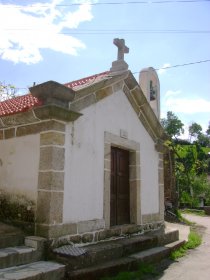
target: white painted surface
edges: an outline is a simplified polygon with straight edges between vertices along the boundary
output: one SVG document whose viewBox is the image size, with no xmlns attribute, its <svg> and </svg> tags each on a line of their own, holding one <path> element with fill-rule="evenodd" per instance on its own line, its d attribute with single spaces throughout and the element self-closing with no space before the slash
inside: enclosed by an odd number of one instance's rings
<svg viewBox="0 0 210 280">
<path fill-rule="evenodd" d="M 160 86 L 159 79 L 157 73 L 154 68 L 150 67 L 149 67 L 141 70 L 141 71 L 139 74 L 139 83 L 143 92 L 146 97 L 158 119 L 160 119 Z M 151 81 L 156 94 L 156 99 L 154 100 L 150 100 L 150 81 Z"/>
<path fill-rule="evenodd" d="M 116 93 L 89 107 L 80 112 L 84 114 L 76 121 L 67 126 L 66 137 L 65 175 L 64 192 L 64 222 L 67 223 L 103 218 L 103 202 L 104 180 L 104 131 L 120 136 L 120 130 L 127 131 L 129 140 L 133 140 L 140 143 L 141 177 L 141 207 L 142 214 L 159 213 L 159 197 L 158 174 L 158 155 L 155 150 L 154 143 L 139 120 L 127 98 L 122 91 Z"/>
<path fill-rule="evenodd" d="M 39 160 L 39 144 L 40 139 L 39 135 L 32 135 L 28 136 L 20 137 L 0 141 L 0 188 L 9 193 L 25 195 L 29 199 L 36 201 L 37 191 L 38 176 Z"/>
</svg>

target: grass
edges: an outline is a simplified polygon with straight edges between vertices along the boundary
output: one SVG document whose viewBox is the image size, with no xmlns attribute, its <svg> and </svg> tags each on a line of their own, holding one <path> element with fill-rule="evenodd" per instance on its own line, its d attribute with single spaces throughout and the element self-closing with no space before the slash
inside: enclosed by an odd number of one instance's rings
<svg viewBox="0 0 210 280">
<path fill-rule="evenodd" d="M 173 260 L 175 260 L 186 255 L 186 254 L 189 249 L 193 249 L 197 247 L 201 244 L 202 240 L 201 236 L 197 233 L 193 231 L 191 231 L 188 237 L 188 241 L 181 247 L 177 250 L 172 252 L 170 258 Z"/>
<path fill-rule="evenodd" d="M 157 271 L 156 271 L 154 266 L 150 264 L 147 264 L 144 263 L 140 264 L 137 271 L 127 271 L 118 273 L 116 276 L 112 277 L 107 277 L 100 279 L 103 280 L 139 280 L 144 279 L 142 278 L 146 275 L 154 276 L 153 277 L 158 275 Z"/>
<path fill-rule="evenodd" d="M 192 227 L 196 224 L 189 221 L 182 216 L 182 213 L 197 214 L 195 215 L 203 216 L 205 215 L 204 211 L 200 210 L 188 209 L 184 209 L 186 210 L 179 210 L 177 211 L 177 215 L 180 221 L 184 222 L 186 224 L 191 226 L 191 230 L 188 237 L 188 241 L 182 246 L 177 250 L 173 251 L 170 256 L 171 260 L 175 260 L 186 255 L 186 254 L 189 249 L 193 249 L 197 247 L 201 244 L 202 240 L 201 236 L 196 232 L 193 229 L 192 231 Z"/>
<path fill-rule="evenodd" d="M 184 213 L 189 214 L 194 214 L 200 216 L 206 216 L 205 213 L 205 211 L 204 210 L 190 209 L 185 209 L 180 211 L 182 212 L 180 213 L 186 214 Z"/>
<path fill-rule="evenodd" d="M 182 222 L 187 225 L 192 226 L 196 223 L 191 222 L 182 216 L 183 211 L 181 210 L 177 210 L 176 214 L 178 219 L 179 219 L 180 222 Z"/>
</svg>

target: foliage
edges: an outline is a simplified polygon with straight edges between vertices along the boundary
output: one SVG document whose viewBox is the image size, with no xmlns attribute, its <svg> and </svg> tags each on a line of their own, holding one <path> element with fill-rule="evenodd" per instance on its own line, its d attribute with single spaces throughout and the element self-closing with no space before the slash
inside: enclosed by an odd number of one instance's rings
<svg viewBox="0 0 210 280">
<path fill-rule="evenodd" d="M 178 218 L 180 222 L 182 222 L 187 225 L 192 226 L 195 224 L 195 223 L 188 220 L 182 216 L 182 211 L 178 210 L 177 209 L 177 213 L 176 213 Z"/>
<path fill-rule="evenodd" d="M 184 125 L 173 112 L 169 111 L 167 113 L 167 118 L 165 118 L 161 119 L 161 123 L 163 127 L 167 133 L 171 138 L 176 138 L 181 135 L 184 131 L 183 127 Z"/>
<path fill-rule="evenodd" d="M 189 126 L 189 131 L 190 139 L 193 137 L 197 139 L 200 134 L 201 134 L 202 130 L 201 124 L 200 126 L 199 124 L 195 122 L 193 123 Z"/>
<path fill-rule="evenodd" d="M 192 207 L 199 207 L 199 202 L 201 197 L 205 198 L 207 205 L 210 204 L 210 185 L 207 180 L 207 174 L 210 168 L 210 159 L 208 155 L 209 148 L 203 148 L 200 143 L 203 136 L 201 132 L 202 130 L 201 126 L 197 123 L 193 123 L 190 128 L 191 128 L 190 132 L 192 136 L 198 135 L 198 139 L 192 144 L 186 141 L 184 142 L 184 146 L 176 137 L 180 132 L 182 128 L 182 123 L 174 113 L 168 111 L 167 118 L 162 121 L 167 133 L 171 136 L 171 139 L 166 141 L 165 144 L 174 156 L 175 160 L 175 174 L 176 180 L 177 190 L 179 194 L 179 202 L 187 206 Z"/>
<path fill-rule="evenodd" d="M 188 149 L 196 149 L 196 144 L 199 145 L 199 143 L 192 144 L 190 143 L 186 140 L 179 139 L 175 139 L 174 141 L 173 139 L 173 143 L 177 145 L 179 145 L 179 152 L 181 157 L 185 157 Z M 203 153 L 205 154 L 202 154 L 206 157 L 210 152 L 210 148 L 208 147 L 204 147 L 200 145 Z"/>
<path fill-rule="evenodd" d="M 202 127 L 198 124 L 193 122 L 191 126 L 189 126 L 189 130 L 190 140 L 192 140 L 192 136 L 195 140 L 194 143 L 198 143 L 200 145 L 204 147 L 209 147 L 210 145 L 210 122 L 208 128 L 206 131 L 206 134 L 202 132 Z"/>
<path fill-rule="evenodd" d="M 208 155 L 209 152 L 210 154 L 210 147 L 202 147 L 203 150 L 206 155 Z"/>
<path fill-rule="evenodd" d="M 149 264 L 142 263 L 141 265 L 140 263 L 138 270 L 136 271 L 131 271 L 121 272 L 117 274 L 119 275 L 112 277 L 107 277 L 100 279 L 103 280 L 142 280 L 145 275 L 149 275 L 152 277 L 156 276 L 158 274 L 155 269 L 153 265 Z"/>
<path fill-rule="evenodd" d="M 172 252 L 170 256 L 171 259 L 174 260 L 175 260 L 182 257 L 186 255 L 186 249 L 182 247 L 181 247 L 177 250 Z"/>
<path fill-rule="evenodd" d="M 206 206 L 210 206 L 210 183 L 208 183 L 208 187 L 207 191 L 205 195 L 205 204 Z"/>
<path fill-rule="evenodd" d="M 178 138 L 174 139 L 174 141 L 175 144 L 186 145 L 191 145 L 191 144 L 188 140 L 184 139 L 181 139 Z"/>
<path fill-rule="evenodd" d="M 183 205 L 190 206 L 194 205 L 193 206 L 197 207 L 198 205 L 197 200 L 195 201 L 194 202 L 192 197 L 188 192 L 184 191 L 180 194 L 180 203 Z"/>
<path fill-rule="evenodd" d="M 175 155 L 175 170 L 176 182 L 179 193 L 179 199 L 181 203 L 187 205 L 191 207 L 199 207 L 199 198 L 202 196 L 206 198 L 206 202 L 210 200 L 210 186 L 207 181 L 207 175 L 208 160 L 206 155 L 201 146 L 196 143 L 196 145 L 183 146 L 178 144 L 174 144 L 173 141 L 168 141 L 167 146 L 172 150 Z"/>
<path fill-rule="evenodd" d="M 200 145 L 204 147 L 208 147 L 210 145 L 210 141 L 209 136 L 202 133 L 201 132 L 198 136 L 197 141 Z"/>
<path fill-rule="evenodd" d="M 209 137 L 210 135 L 210 121 L 207 129 L 206 132 L 206 133 Z"/>
<path fill-rule="evenodd" d="M 202 243 L 202 239 L 200 235 L 197 233 L 193 231 L 191 231 L 188 237 L 188 241 L 185 245 L 185 248 L 188 249 L 193 249 L 197 247 Z"/>
<path fill-rule="evenodd" d="M 181 210 L 181 213 L 192 214 L 194 214 L 200 216 L 205 216 L 205 211 L 204 210 L 194 209 L 185 209 Z"/>
<path fill-rule="evenodd" d="M 199 201 L 201 197 L 205 198 L 207 203 L 210 199 L 210 186 L 207 180 L 206 171 L 206 164 L 205 160 L 199 160 L 197 156 L 191 154 L 187 154 L 183 161 L 178 163 L 178 164 L 182 166 L 176 169 L 176 177 L 178 188 L 179 186 L 180 201 L 182 204 L 187 205 L 191 207 L 199 207 Z"/>
<path fill-rule="evenodd" d="M 182 246 L 179 249 L 172 252 L 170 258 L 173 260 L 175 260 L 186 255 L 187 251 L 187 250 L 196 248 L 197 247 L 202 243 L 202 239 L 200 235 L 193 231 L 191 231 L 188 237 L 188 241 Z"/>
<path fill-rule="evenodd" d="M 1 82 L 0 83 L 0 102 L 11 98 L 15 97 L 16 91 L 15 87 L 13 85 L 9 84 L 5 84 Z"/>
</svg>

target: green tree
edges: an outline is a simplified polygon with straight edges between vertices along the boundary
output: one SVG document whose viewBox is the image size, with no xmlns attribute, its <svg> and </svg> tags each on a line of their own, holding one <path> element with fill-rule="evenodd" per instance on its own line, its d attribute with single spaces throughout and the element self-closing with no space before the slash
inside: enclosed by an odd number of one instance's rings
<svg viewBox="0 0 210 280">
<path fill-rule="evenodd" d="M 167 118 L 162 120 L 161 122 L 167 133 L 171 138 L 170 140 L 166 141 L 166 145 L 171 151 L 174 155 L 175 161 L 175 173 L 177 188 L 179 195 L 179 201 L 187 204 L 191 206 L 198 206 L 199 202 L 199 197 L 204 196 L 209 203 L 210 200 L 210 187 L 206 180 L 207 176 L 207 156 L 203 150 L 201 145 L 205 140 L 202 133 L 202 127 L 196 123 L 192 124 L 190 132 L 193 137 L 195 136 L 199 139 L 193 144 L 189 143 L 184 145 L 182 143 L 177 137 L 183 133 L 183 124 L 173 112 L 167 112 Z"/>
<path fill-rule="evenodd" d="M 201 125 L 197 124 L 199 123 L 193 122 L 195 123 L 192 123 L 189 127 L 190 143 L 192 139 L 193 138 L 197 139 L 202 132 L 202 128 Z"/>
<path fill-rule="evenodd" d="M 178 150 L 176 146 L 177 151 L 176 164 L 176 178 L 180 196 L 180 200 L 182 203 L 186 203 L 192 207 L 198 207 L 199 201 L 199 197 L 204 196 L 205 198 L 209 197 L 209 191 L 210 187 L 207 181 L 207 158 L 201 146 L 196 141 L 196 145 L 189 145 L 183 149 L 183 147 Z"/>
<path fill-rule="evenodd" d="M 206 132 L 207 136 L 210 136 L 210 121 L 207 129 Z"/>
<path fill-rule="evenodd" d="M 183 130 L 184 125 L 174 113 L 170 111 L 167 112 L 167 117 L 162 119 L 161 118 L 161 123 L 167 134 L 172 138 L 176 138 L 182 134 L 184 133 L 184 128 Z"/>
<path fill-rule="evenodd" d="M 13 85 L 9 84 L 7 84 L 0 82 L 0 101 L 2 101 L 15 97 L 16 91 L 15 87 Z"/>
<path fill-rule="evenodd" d="M 208 147 L 210 144 L 210 137 L 209 136 L 202 133 L 198 136 L 197 141 L 202 147 Z"/>
</svg>

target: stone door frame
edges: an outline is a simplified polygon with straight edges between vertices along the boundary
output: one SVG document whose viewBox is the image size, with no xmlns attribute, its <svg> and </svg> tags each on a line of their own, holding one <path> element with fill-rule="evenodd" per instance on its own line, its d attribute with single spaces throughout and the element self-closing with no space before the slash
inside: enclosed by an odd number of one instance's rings
<svg viewBox="0 0 210 280">
<path fill-rule="evenodd" d="M 141 188 L 140 179 L 140 143 L 132 140 L 126 139 L 111 133 L 105 131 L 104 136 L 104 213 L 105 227 L 110 229 L 110 189 L 111 167 L 111 147 L 116 147 L 130 151 L 129 152 L 129 176 L 130 198 L 130 224 L 141 225 L 141 205 L 140 192 L 141 194 L 140 186 Z"/>
<path fill-rule="evenodd" d="M 130 197 L 129 174 L 129 151 L 111 146 L 111 171 L 110 196 L 111 194 L 110 201 L 110 226 L 121 225 L 126 224 L 130 224 Z"/>
</svg>

